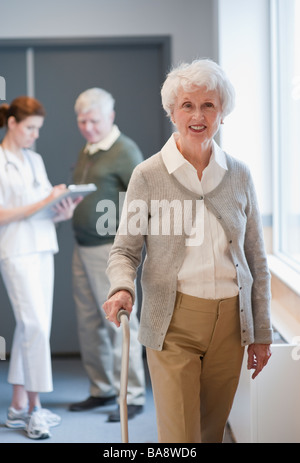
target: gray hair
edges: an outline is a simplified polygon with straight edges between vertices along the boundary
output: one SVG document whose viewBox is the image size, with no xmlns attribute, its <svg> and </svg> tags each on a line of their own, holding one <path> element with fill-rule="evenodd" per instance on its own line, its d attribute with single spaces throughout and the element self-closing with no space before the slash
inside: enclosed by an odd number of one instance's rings
<svg viewBox="0 0 300 463">
<path fill-rule="evenodd" d="M 201 59 L 199 60 L 194 60 L 191 64 L 183 63 L 169 72 L 161 90 L 162 104 L 169 117 L 171 117 L 176 100 L 179 88 L 181 87 L 186 91 L 193 91 L 193 87 L 198 87 L 205 86 L 208 91 L 217 90 L 219 94 L 222 106 L 222 118 L 226 116 L 233 110 L 235 102 L 235 92 L 231 83 L 225 73 L 219 65 L 213 61 L 208 59 Z"/>
<path fill-rule="evenodd" d="M 76 100 L 74 108 L 76 114 L 84 113 L 93 109 L 96 107 L 100 108 L 101 112 L 105 114 L 110 114 L 114 109 L 115 100 L 110 93 L 103 89 L 99 88 L 91 88 L 81 93 Z"/>
</svg>

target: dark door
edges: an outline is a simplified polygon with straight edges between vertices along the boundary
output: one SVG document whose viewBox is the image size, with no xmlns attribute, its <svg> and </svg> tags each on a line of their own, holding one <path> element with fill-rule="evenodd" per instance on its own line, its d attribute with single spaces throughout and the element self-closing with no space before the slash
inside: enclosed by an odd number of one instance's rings
<svg viewBox="0 0 300 463">
<path fill-rule="evenodd" d="M 111 92 L 116 101 L 116 123 L 122 131 L 137 142 L 146 158 L 158 151 L 169 135 L 170 126 L 161 106 L 160 88 L 170 64 L 169 39 L 165 37 L 151 38 L 139 38 L 75 41 L 33 41 L 26 43 L 30 50 L 31 59 L 27 61 L 27 78 L 32 78 L 34 82 L 27 82 L 27 88 L 34 88 L 34 96 L 44 103 L 47 115 L 35 149 L 43 156 L 49 177 L 53 184 L 70 182 L 71 169 L 84 142 L 77 129 L 74 105 L 76 97 L 87 88 L 101 87 Z M 52 332 L 51 338 L 52 352 L 78 352 L 76 324 L 72 295 L 71 274 L 71 263 L 73 244 L 73 236 L 70 223 L 62 223 L 57 228 L 60 250 L 56 258 L 56 272 Z M 16 61 L 12 57 L 17 51 L 15 43 L 0 43 L 0 74 L 6 78 L 7 94 L 8 100 L 25 93 L 24 74 L 14 82 L 13 75 Z M 11 321 L 11 315 L 6 318 L 9 308 L 5 302 L 0 312 L 0 335 L 6 338 L 8 351 L 10 348 L 13 327 Z M 0 286 L 0 301 L 6 301 L 6 296 Z M 17 62 L 25 61 L 22 50 Z M 9 91 L 12 84 L 13 92 Z"/>
</svg>

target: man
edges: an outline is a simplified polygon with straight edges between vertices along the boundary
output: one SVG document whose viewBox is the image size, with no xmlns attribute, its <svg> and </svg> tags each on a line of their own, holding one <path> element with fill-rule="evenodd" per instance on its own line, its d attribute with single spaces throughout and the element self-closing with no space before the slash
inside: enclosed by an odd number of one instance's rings
<svg viewBox="0 0 300 463">
<path fill-rule="evenodd" d="M 91 88 L 80 94 L 75 103 L 75 111 L 79 130 L 88 143 L 80 153 L 74 170 L 73 179 L 74 183 L 96 183 L 97 191 L 84 198 L 76 209 L 73 218 L 73 226 L 76 243 L 74 249 L 72 269 L 73 273 L 74 297 L 76 307 L 79 337 L 82 360 L 90 382 L 90 396 L 82 402 L 71 404 L 70 411 L 80 411 L 106 405 L 114 402 L 119 393 L 122 346 L 122 330 L 117 328 L 106 319 L 102 306 L 106 299 L 109 289 L 109 282 L 105 272 L 109 254 L 119 222 L 119 198 L 123 199 L 133 168 L 143 160 L 140 150 L 133 141 L 119 131 L 115 124 L 114 99 L 107 91 L 97 88 Z M 138 413 L 142 412 L 145 399 L 145 382 L 142 358 L 142 348 L 137 339 L 138 323 L 136 312 L 130 318 L 130 355 L 128 377 L 128 419 L 132 418 Z M 108 421 L 120 421 L 120 413 L 119 408 L 109 415 Z M 111 215 L 107 218 L 107 205 L 111 205 Z"/>
</svg>

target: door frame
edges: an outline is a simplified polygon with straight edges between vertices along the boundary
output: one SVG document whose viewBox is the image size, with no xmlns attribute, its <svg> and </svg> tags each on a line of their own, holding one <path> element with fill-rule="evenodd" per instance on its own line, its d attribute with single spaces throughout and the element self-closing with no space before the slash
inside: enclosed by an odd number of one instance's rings
<svg viewBox="0 0 300 463">
<path fill-rule="evenodd" d="M 124 46 L 156 46 L 160 48 L 161 56 L 161 82 L 163 83 L 167 73 L 170 69 L 171 63 L 171 36 L 167 35 L 159 35 L 157 36 L 123 36 L 101 37 L 55 38 L 2 39 L 0 39 L 0 48 L 13 48 L 15 47 L 26 50 L 27 76 L 27 95 L 34 97 L 34 70 L 33 72 L 34 49 L 52 47 L 75 47 L 79 48 L 89 46 L 101 46 L 105 47 Z M 162 119 L 162 131 L 163 135 L 167 140 L 170 135 L 170 123 L 167 117 Z"/>
</svg>

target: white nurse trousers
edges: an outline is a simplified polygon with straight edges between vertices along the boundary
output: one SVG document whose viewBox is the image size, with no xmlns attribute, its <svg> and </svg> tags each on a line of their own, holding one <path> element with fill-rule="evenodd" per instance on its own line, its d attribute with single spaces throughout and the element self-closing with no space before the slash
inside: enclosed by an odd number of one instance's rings
<svg viewBox="0 0 300 463">
<path fill-rule="evenodd" d="M 15 385 L 24 385 L 26 391 L 41 392 L 49 392 L 53 390 L 50 345 L 49 341 L 51 327 L 54 279 L 54 260 L 52 251 L 19 256 L 3 260 L 0 265 L 2 275 L 13 310 L 16 322 L 16 326 L 13 339 L 8 377 L 8 382 Z"/>
</svg>

